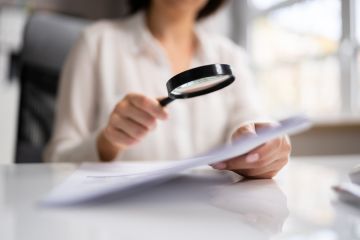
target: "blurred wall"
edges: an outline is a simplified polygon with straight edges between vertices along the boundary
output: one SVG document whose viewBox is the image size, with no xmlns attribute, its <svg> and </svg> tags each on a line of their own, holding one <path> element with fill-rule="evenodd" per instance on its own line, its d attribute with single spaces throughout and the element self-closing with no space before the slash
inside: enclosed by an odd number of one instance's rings
<svg viewBox="0 0 360 240">
<path fill-rule="evenodd" d="M 360 154 L 360 120 L 355 120 L 353 121 L 344 121 L 336 123 L 315 123 L 313 128 L 308 131 L 295 136 L 291 137 L 293 148 L 293 155 L 296 156 L 325 155 L 347 155 Z"/>
</svg>

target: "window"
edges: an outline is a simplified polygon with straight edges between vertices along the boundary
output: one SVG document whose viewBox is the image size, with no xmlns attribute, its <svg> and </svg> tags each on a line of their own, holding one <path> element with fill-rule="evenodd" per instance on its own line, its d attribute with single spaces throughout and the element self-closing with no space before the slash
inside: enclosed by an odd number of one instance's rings
<svg viewBox="0 0 360 240">
<path fill-rule="evenodd" d="M 352 42 L 352 37 L 355 33 L 355 20 L 360 23 L 360 4 L 358 0 L 356 11 L 358 18 L 353 18 L 352 10 L 356 0 L 248 0 L 251 16 L 248 28 L 248 49 L 252 59 L 261 95 L 271 115 L 276 116 L 297 112 L 304 112 L 313 117 L 336 116 L 347 114 L 355 114 L 359 112 L 357 107 L 359 100 L 357 95 L 360 85 L 360 79 L 354 80 L 358 76 L 357 72 L 360 68 L 360 53 L 356 55 L 358 47 L 354 48 Z M 360 43 L 360 28 L 357 34 L 358 43 Z M 352 62 L 356 69 L 352 68 Z"/>
</svg>

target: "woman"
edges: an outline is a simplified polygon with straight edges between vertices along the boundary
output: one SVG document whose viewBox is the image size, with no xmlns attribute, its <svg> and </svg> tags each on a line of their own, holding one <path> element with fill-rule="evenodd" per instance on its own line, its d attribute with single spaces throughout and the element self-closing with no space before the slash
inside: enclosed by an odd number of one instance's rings
<svg viewBox="0 0 360 240">
<path fill-rule="evenodd" d="M 105 21 L 97 23 L 85 30 L 70 56 L 63 71 L 54 135 L 46 151 L 45 158 L 50 161 L 77 161 L 150 160 L 148 161 L 179 159 L 200 153 L 234 138 L 247 134 L 256 134 L 256 129 L 265 124 L 253 124 L 261 117 L 244 54 L 237 46 L 226 39 L 203 31 L 196 23 L 214 12 L 223 4 L 224 0 L 147 0 L 129 1 L 131 16 L 123 21 Z M 190 68 L 213 63 L 225 63 L 230 64 L 237 79 L 234 84 L 218 92 L 197 98 L 175 102 L 165 109 L 160 106 L 157 99 L 166 96 L 166 81 L 176 74 Z M 260 178 L 271 178 L 287 163 L 290 151 L 290 145 L 286 136 L 267 143 L 252 152 L 213 166 L 214 168 L 232 170 L 247 177 Z"/>
</svg>

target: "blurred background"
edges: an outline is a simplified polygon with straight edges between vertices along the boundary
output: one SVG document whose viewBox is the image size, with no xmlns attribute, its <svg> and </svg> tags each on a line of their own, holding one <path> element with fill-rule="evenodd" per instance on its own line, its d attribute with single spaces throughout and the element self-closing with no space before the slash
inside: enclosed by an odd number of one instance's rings
<svg viewBox="0 0 360 240">
<path fill-rule="evenodd" d="M 294 147 L 294 156 L 313 155 L 360 154 L 360 81 L 360 2 L 355 0 L 233 0 L 216 15 L 201 23 L 211 31 L 219 32 L 227 36 L 247 50 L 262 100 L 269 114 L 275 118 L 281 118 L 296 113 L 307 113 L 314 121 L 314 128 L 306 133 L 297 136 L 292 139 Z M 104 0 L 100 1 L 90 0 L 16 0 L 10 1 L 0 0 L 0 154 L 0 162 L 14 162 L 21 153 L 27 155 L 27 151 L 19 150 L 20 141 L 27 142 L 40 149 L 46 141 L 48 133 L 45 137 L 30 128 L 27 133 L 32 139 L 28 139 L 24 133 L 24 114 L 21 109 L 36 96 L 36 92 L 24 96 L 24 75 L 27 81 L 32 78 L 38 78 L 33 74 L 24 74 L 24 62 L 20 60 L 25 52 L 38 64 L 43 54 L 52 51 L 51 47 L 44 47 L 38 55 L 35 51 L 25 51 L 26 42 L 33 37 L 25 37 L 28 24 L 34 15 L 43 14 L 61 16 L 58 21 L 70 25 L 85 25 L 99 19 L 108 18 L 121 18 L 126 11 L 126 1 L 118 0 Z M 35 37 L 47 39 L 48 30 L 39 28 Z M 45 56 L 46 67 L 52 68 Z M 61 42 L 61 34 L 56 39 Z M 57 71 L 53 76 L 59 76 Z M 58 65 L 64 60 L 60 59 Z M 55 16 L 52 21 L 57 21 Z M 54 93 L 56 100 L 56 89 Z"/>
</svg>

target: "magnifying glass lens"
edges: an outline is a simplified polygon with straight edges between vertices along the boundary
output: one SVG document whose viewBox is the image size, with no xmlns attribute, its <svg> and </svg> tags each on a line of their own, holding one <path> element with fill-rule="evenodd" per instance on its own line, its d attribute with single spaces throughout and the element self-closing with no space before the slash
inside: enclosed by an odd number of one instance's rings
<svg viewBox="0 0 360 240">
<path fill-rule="evenodd" d="M 176 99 L 182 99 L 191 98 L 207 94 L 212 92 L 217 91 L 229 85 L 234 82 L 235 78 L 232 73 L 230 65 L 225 64 L 212 64 L 208 65 L 202 66 L 196 68 L 190 69 L 176 75 L 169 80 L 166 85 L 168 90 L 168 97 L 158 101 L 162 107 L 167 105 Z"/>
<path fill-rule="evenodd" d="M 180 86 L 175 89 L 171 92 L 174 95 L 180 95 L 193 93 L 201 91 L 207 89 L 211 88 L 228 80 L 230 76 L 228 75 L 223 75 L 219 76 L 215 76 L 207 77 L 191 81 Z"/>
</svg>

